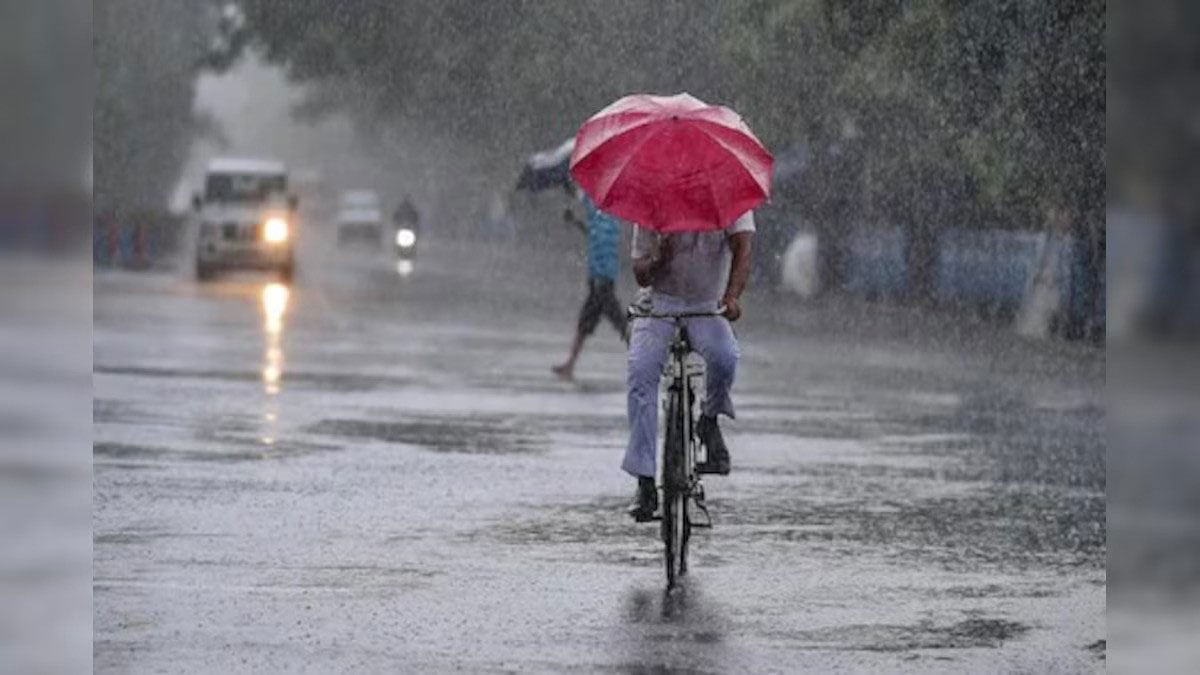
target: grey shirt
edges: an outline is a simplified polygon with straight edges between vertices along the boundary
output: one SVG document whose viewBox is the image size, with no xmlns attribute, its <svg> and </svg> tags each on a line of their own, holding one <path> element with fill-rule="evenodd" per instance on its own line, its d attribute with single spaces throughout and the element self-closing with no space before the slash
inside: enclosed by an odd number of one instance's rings
<svg viewBox="0 0 1200 675">
<path fill-rule="evenodd" d="M 727 228 L 718 231 L 680 233 L 665 235 L 671 239 L 673 255 L 665 270 L 660 274 L 652 289 L 655 293 L 662 293 L 689 303 L 714 303 L 720 300 L 726 289 L 731 269 L 732 255 L 728 240 L 731 235 L 741 232 L 754 232 L 756 228 L 753 213 L 748 211 Z M 632 241 L 632 256 L 635 260 L 651 255 L 655 249 L 655 242 L 663 236 L 651 230 L 636 226 Z"/>
</svg>

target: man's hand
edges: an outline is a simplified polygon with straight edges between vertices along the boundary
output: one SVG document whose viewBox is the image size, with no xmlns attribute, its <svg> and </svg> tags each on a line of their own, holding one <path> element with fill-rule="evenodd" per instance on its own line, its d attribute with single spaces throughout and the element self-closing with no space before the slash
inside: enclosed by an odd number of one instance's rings
<svg viewBox="0 0 1200 675">
<path fill-rule="evenodd" d="M 724 314 L 729 321 L 735 321 L 742 315 L 738 300 L 747 283 L 750 272 L 750 258 L 754 236 L 752 232 L 738 232 L 731 235 L 728 240 L 732 253 L 732 264 L 728 284 L 721 303 L 727 307 Z"/>
<path fill-rule="evenodd" d="M 663 234 L 658 240 L 657 253 L 654 257 L 656 262 L 660 265 L 664 265 L 670 262 L 673 256 L 672 237 Z"/>
<path fill-rule="evenodd" d="M 730 296 L 727 296 L 722 299 L 720 304 L 724 307 L 724 311 L 723 315 L 730 321 L 733 322 L 738 320 L 742 314 L 738 300 Z"/>
</svg>

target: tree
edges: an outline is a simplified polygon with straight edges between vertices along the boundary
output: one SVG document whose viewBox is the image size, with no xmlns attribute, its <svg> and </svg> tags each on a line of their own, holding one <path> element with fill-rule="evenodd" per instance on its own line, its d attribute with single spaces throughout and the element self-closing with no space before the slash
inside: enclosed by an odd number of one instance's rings
<svg viewBox="0 0 1200 675">
<path fill-rule="evenodd" d="M 695 4 L 679 0 L 653 4 L 632 0 L 579 4 L 503 0 L 481 3 L 464 0 L 417 0 L 401 3 L 364 0 L 333 3 L 320 0 L 241 0 L 248 46 L 260 50 L 269 61 L 282 65 L 293 81 L 316 86 L 317 96 L 364 122 L 402 122 L 473 142 L 485 160 L 511 164 L 514 158 L 558 141 L 573 132 L 588 115 L 622 94 L 637 90 L 713 89 L 710 61 L 693 55 L 708 53 L 709 34 Z M 329 87 L 355 96 L 324 96 Z M 309 110 L 329 109 L 323 104 Z"/>
<path fill-rule="evenodd" d="M 897 223 L 908 230 L 910 285 L 917 299 L 929 298 L 938 232 L 944 227 L 1042 227 L 1051 208 L 1073 212 L 1081 232 L 1094 234 L 1104 205 L 1104 0 L 961 2 L 938 0 L 787 0 L 549 3 L 526 0 L 413 0 L 409 1 L 239 0 L 244 41 L 316 92 L 308 111 L 342 110 L 369 124 L 405 124 L 463 141 L 476 152 L 479 170 L 506 181 L 518 158 L 569 135 L 592 112 L 629 91 L 689 92 L 735 106 L 776 152 L 802 147 L 812 158 L 794 207 L 819 224 L 833 253 L 827 276 L 837 281 L 846 232 L 860 218 Z"/>
<path fill-rule="evenodd" d="M 206 122 L 193 114 L 194 80 L 204 68 L 223 68 L 230 64 L 222 55 L 232 52 L 220 39 L 221 7 L 214 2 L 186 0 L 105 0 L 94 5 L 95 112 L 94 117 L 95 212 L 113 215 L 141 210 L 162 210 L 178 177 L 193 137 L 204 130 Z"/>
<path fill-rule="evenodd" d="M 810 181 L 861 199 L 860 211 L 873 219 L 898 223 L 907 230 L 910 289 L 918 300 L 930 297 L 937 233 L 944 227 L 1042 227 L 1047 211 L 1060 208 L 1076 214 L 1077 232 L 1094 238 L 1104 204 L 1104 0 L 1045 3 L 1035 0 L 961 3 L 938 0 L 758 0 L 731 28 L 725 46 L 730 60 L 758 94 L 755 104 L 770 107 L 765 136 L 772 138 L 837 138 L 839 127 L 853 127 L 857 176 L 835 163 L 813 168 L 838 181 Z M 833 236 L 844 226 L 836 208 L 816 211 L 831 222 Z M 804 198 L 816 205 L 838 202 L 819 191 Z M 1088 269 L 1102 269 L 1093 255 Z"/>
</svg>

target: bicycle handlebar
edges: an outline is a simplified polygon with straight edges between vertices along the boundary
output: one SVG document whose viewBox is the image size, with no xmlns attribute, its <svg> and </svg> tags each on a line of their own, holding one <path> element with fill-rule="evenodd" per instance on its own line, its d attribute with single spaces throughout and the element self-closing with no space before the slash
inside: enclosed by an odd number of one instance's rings
<svg viewBox="0 0 1200 675">
<path fill-rule="evenodd" d="M 723 305 L 712 311 L 674 313 L 670 312 L 659 313 L 651 311 L 645 311 L 640 308 L 631 305 L 627 309 L 627 314 L 629 318 L 681 319 L 686 318 L 709 317 L 719 317 L 723 316 L 727 308 Z"/>
</svg>

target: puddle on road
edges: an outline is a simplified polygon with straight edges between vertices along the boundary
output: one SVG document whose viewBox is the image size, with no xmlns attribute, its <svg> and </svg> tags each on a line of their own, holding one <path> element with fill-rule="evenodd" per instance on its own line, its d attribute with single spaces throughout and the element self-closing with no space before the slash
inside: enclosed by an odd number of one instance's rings
<svg viewBox="0 0 1200 675">
<path fill-rule="evenodd" d="M 838 559 L 851 558 L 866 553 L 953 569 L 978 570 L 982 564 L 997 567 L 1104 568 L 1107 552 L 1103 495 L 1069 494 L 1051 490 L 973 489 L 952 495 L 914 500 L 901 480 L 891 489 L 868 490 L 852 497 L 843 492 L 838 500 L 821 499 L 829 489 L 799 484 L 784 492 L 775 487 L 736 499 L 710 498 L 708 502 L 721 539 L 733 547 L 723 545 L 719 551 L 736 559 L 739 541 L 751 548 L 761 543 L 804 547 L 808 554 Z M 608 563 L 643 565 L 644 560 L 636 554 L 638 542 L 654 540 L 654 533 L 629 522 L 622 513 L 626 501 L 619 497 L 608 497 L 566 504 L 541 504 L 527 512 L 532 515 L 493 524 L 479 534 L 508 544 L 536 548 L 544 555 L 574 559 L 583 546 Z M 961 596 L 999 594 L 1003 589 L 956 589 Z M 858 480 L 842 475 L 842 482 Z"/>
<path fill-rule="evenodd" d="M 855 416 L 768 416 L 739 415 L 738 427 L 757 434 L 786 436 L 799 439 L 814 438 L 837 440 L 860 440 L 874 437 L 885 431 L 892 432 L 904 431 L 902 427 L 884 428 L 879 418 Z"/>
<path fill-rule="evenodd" d="M 264 565 L 248 565 L 257 575 L 255 584 L 257 588 L 305 589 L 369 589 L 374 592 L 389 589 L 395 591 L 407 591 L 430 587 L 431 580 L 444 575 L 443 571 L 424 567 L 400 565 L 394 566 L 367 564 L 327 565 Z"/>
<path fill-rule="evenodd" d="M 489 534 L 508 544 L 537 546 L 541 547 L 568 544 L 589 544 L 601 541 L 613 541 L 636 542 L 639 536 L 652 536 L 645 529 L 649 526 L 634 524 L 623 512 L 628 500 L 614 497 L 608 497 L 581 503 L 558 505 L 540 505 L 531 511 L 535 517 L 521 520 L 507 520 L 488 527 Z M 597 554 L 610 549 L 597 549 Z"/>
<path fill-rule="evenodd" d="M 862 462 L 824 462 L 805 464 L 788 465 L 776 464 L 764 466 L 750 466 L 740 467 L 736 470 L 741 474 L 783 479 L 817 479 L 837 477 L 844 479 L 848 475 L 853 475 L 865 481 L 887 480 L 906 481 L 917 480 L 935 480 L 949 476 L 950 470 L 940 467 L 918 467 L 900 466 Z"/>
<path fill-rule="evenodd" d="M 908 444 L 906 449 L 921 453 L 956 457 L 961 460 L 958 469 L 962 480 L 994 481 L 1011 484 L 1024 483 L 1094 490 L 1102 493 L 1106 488 L 1106 453 L 1107 441 L 1103 410 L 1091 406 L 1064 410 L 1032 407 L 1027 400 L 980 394 L 966 397 L 961 407 L 951 411 L 926 411 L 911 419 L 927 432 L 939 431 L 950 437 L 975 439 L 968 443 L 951 442 L 945 445 L 922 443 L 914 445 Z M 894 440 L 903 448 L 906 444 L 903 438 Z"/>
<path fill-rule="evenodd" d="M 346 392 L 359 392 L 390 388 L 403 388 L 411 385 L 415 382 L 410 378 L 403 377 L 339 373 L 303 372 L 289 371 L 278 376 L 290 386 L 306 387 L 323 391 Z M 93 370 L 95 374 L 100 374 L 177 379 L 189 378 L 237 382 L 252 382 L 260 385 L 263 379 L 262 368 L 242 370 L 197 369 L 161 367 L 96 365 Z"/>
<path fill-rule="evenodd" d="M 573 394 L 599 395 L 604 394 L 623 394 L 625 390 L 624 379 L 603 379 L 581 374 L 575 381 L 567 382 L 550 375 L 547 367 L 546 374 L 510 371 L 490 373 L 470 379 L 469 384 L 473 387 L 489 390 L 497 390 L 510 394 L 514 392 L 558 395 Z"/>
<path fill-rule="evenodd" d="M 491 455 L 536 453 L 545 450 L 547 443 L 542 435 L 528 430 L 529 425 L 520 419 L 509 416 L 454 416 L 448 417 L 424 416 L 401 422 L 393 422 L 347 419 L 325 419 L 307 428 L 310 433 L 355 439 L 367 439 L 418 446 L 436 452 Z"/>
<path fill-rule="evenodd" d="M 625 416 L 612 414 L 594 414 L 590 415 L 574 414 L 561 414 L 550 416 L 540 416 L 533 422 L 540 431 L 570 434 L 594 441 L 606 437 L 618 438 L 622 449 L 628 436 L 627 423 Z"/>
<path fill-rule="evenodd" d="M 1104 568 L 1106 561 L 1105 459 L 1103 425 L 1095 410 L 1048 413 L 1032 409 L 1021 399 L 968 396 L 960 407 L 947 410 L 883 409 L 857 432 L 868 438 L 862 457 L 811 457 L 799 462 L 786 455 L 744 470 L 758 478 L 782 479 L 787 486 L 767 485 L 735 500 L 709 499 L 723 524 L 735 525 L 736 537 L 788 545 L 798 542 L 834 558 L 864 551 L 967 570 L 982 564 L 1004 567 Z M 810 420 L 779 420 L 773 429 L 790 429 L 796 450 L 811 450 L 812 441 L 849 436 L 856 420 L 832 418 L 813 429 Z M 759 420 L 738 421 L 754 431 L 747 438 L 763 431 Z"/>
<path fill-rule="evenodd" d="M 1103 567 L 1107 559 L 1104 495 L 1072 494 L 1051 490 L 1025 490 L 994 487 L 959 495 L 913 500 L 900 494 L 889 496 L 883 494 L 833 501 L 777 493 L 734 500 L 712 499 L 709 504 L 737 537 L 760 541 L 797 542 L 827 549 L 832 555 L 844 555 L 847 549 L 864 548 L 892 556 L 938 563 L 949 568 L 975 569 L 982 563 L 1002 566 Z M 796 492 L 823 494 L 825 490 L 807 490 L 800 484 Z"/>
<path fill-rule="evenodd" d="M 143 530 L 132 529 L 128 530 L 110 533 L 96 533 L 93 538 L 93 543 L 99 545 L 109 544 L 116 545 L 132 545 L 149 544 L 158 540 L 169 539 L 207 539 L 232 538 L 236 536 L 232 534 L 212 533 L 174 533 L 161 530 Z"/>
<path fill-rule="evenodd" d="M 93 423 L 117 422 L 129 414 L 130 405 L 122 401 L 110 399 L 93 398 Z"/>
<path fill-rule="evenodd" d="M 932 598 L 950 597 L 964 599 L 995 599 L 1018 598 L 1049 598 L 1061 595 L 1063 591 L 1061 585 L 1041 584 L 1014 584 L 1009 585 L 989 584 L 978 586 L 952 586 L 944 588 L 929 589 L 924 593 Z"/>
<path fill-rule="evenodd" d="M 1008 641 L 1028 633 L 1029 627 L 1020 623 L 998 618 L 972 618 L 949 625 L 937 625 L 930 621 L 922 621 L 912 625 L 862 624 L 836 626 L 815 630 L 771 634 L 775 638 L 802 643 L 806 648 L 857 651 L 878 651 L 893 652 L 933 649 L 996 648 Z"/>
<path fill-rule="evenodd" d="M 296 457 L 318 452 L 324 452 L 336 450 L 335 446 L 308 443 L 278 443 L 267 446 L 248 441 L 241 445 L 257 447 L 254 449 L 228 450 L 188 450 L 120 443 L 93 443 L 93 457 L 108 460 L 141 461 L 171 461 L 231 463 L 270 460 Z"/>
<path fill-rule="evenodd" d="M 670 594 L 660 589 L 632 588 L 627 590 L 623 605 L 621 636 L 616 648 L 628 663 L 621 672 L 638 673 L 687 673 L 736 672 L 742 669 L 729 662 L 729 638 L 736 635 L 735 627 L 720 605 L 702 593 L 695 579 L 689 578 Z"/>
<path fill-rule="evenodd" d="M 659 568 L 663 564 L 659 522 L 635 523 L 625 514 L 628 497 L 604 497 L 587 501 L 562 504 L 539 504 L 525 513 L 533 514 L 527 517 L 507 517 L 466 535 L 471 540 L 483 538 L 520 549 L 523 555 L 559 562 L 576 562 L 583 560 L 622 567 Z M 709 568 L 727 565 L 728 559 L 720 549 L 709 546 L 707 542 L 709 531 L 697 529 L 693 533 L 695 544 L 691 553 L 696 564 Z"/>
</svg>

